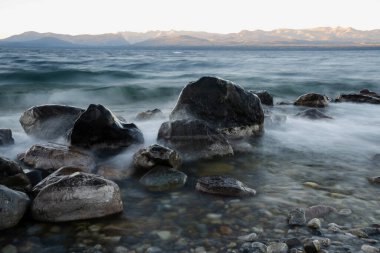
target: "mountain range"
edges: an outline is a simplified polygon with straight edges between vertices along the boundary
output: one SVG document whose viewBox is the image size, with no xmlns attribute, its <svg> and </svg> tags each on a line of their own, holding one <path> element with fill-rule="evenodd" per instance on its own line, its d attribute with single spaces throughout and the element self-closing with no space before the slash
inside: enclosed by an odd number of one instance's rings
<svg viewBox="0 0 380 253">
<path fill-rule="evenodd" d="M 187 31 L 151 31 L 142 33 L 136 32 L 124 32 L 95 35 L 72 35 L 49 33 L 27 32 L 9 37 L 0 41 L 0 46 L 23 47 L 128 47 L 147 48 L 152 47 L 157 48 L 164 47 L 380 47 L 380 29 L 364 31 L 351 28 L 337 27 L 321 27 L 310 29 L 278 29 L 270 31 L 256 30 L 252 31 L 244 30 L 238 33 L 221 34 L 215 33 Z"/>
</svg>

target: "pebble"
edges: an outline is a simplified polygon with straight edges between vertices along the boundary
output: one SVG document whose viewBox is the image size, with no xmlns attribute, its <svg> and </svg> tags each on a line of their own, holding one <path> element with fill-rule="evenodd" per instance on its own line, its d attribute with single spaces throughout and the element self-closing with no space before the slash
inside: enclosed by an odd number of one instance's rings
<svg viewBox="0 0 380 253">
<path fill-rule="evenodd" d="M 314 218 L 310 220 L 307 224 L 308 227 L 313 229 L 317 229 L 317 230 L 321 228 L 321 223 L 320 219 L 316 218 Z"/>
<path fill-rule="evenodd" d="M 230 227 L 226 226 L 222 225 L 224 226 L 220 226 L 219 230 L 222 235 L 228 235 L 232 234 L 233 231 L 232 230 Z"/>
<path fill-rule="evenodd" d="M 209 219 L 221 219 L 222 215 L 223 214 L 212 213 L 210 213 L 205 216 Z"/>
<path fill-rule="evenodd" d="M 267 253 L 267 246 L 265 244 L 258 242 L 254 242 L 251 244 L 251 248 L 257 251 L 254 252 L 261 253 Z"/>
<path fill-rule="evenodd" d="M 258 237 L 256 233 L 252 233 L 247 235 L 241 236 L 238 237 L 238 238 L 240 241 L 251 242 L 255 241 Z"/>
<path fill-rule="evenodd" d="M 161 238 L 159 239 L 165 240 L 169 240 L 171 237 L 171 232 L 169 231 L 156 231 L 155 234 L 156 234 Z"/>
<path fill-rule="evenodd" d="M 195 248 L 195 251 L 193 252 L 198 253 L 207 253 L 207 252 L 204 247 L 199 247 Z"/>
<path fill-rule="evenodd" d="M 365 244 L 361 246 L 361 250 L 366 253 L 376 253 L 380 252 L 380 249 L 369 245 L 368 245 Z"/>
<path fill-rule="evenodd" d="M 288 251 L 288 247 L 286 243 L 271 243 L 267 248 L 267 253 L 287 253 Z"/>
<path fill-rule="evenodd" d="M 153 246 L 154 247 L 149 247 L 146 251 L 146 253 L 158 253 L 162 252 L 161 248 Z"/>
<path fill-rule="evenodd" d="M 338 213 L 339 215 L 348 216 L 352 214 L 352 210 L 350 209 L 342 209 L 341 210 L 340 209 Z"/>
<path fill-rule="evenodd" d="M 318 253 L 320 251 L 321 247 L 321 245 L 319 241 L 317 240 L 307 240 L 304 245 L 304 249 L 306 253 Z"/>
<path fill-rule="evenodd" d="M 1 253 L 16 253 L 18 252 L 16 247 L 13 245 L 9 244 L 7 245 L 1 249 Z"/>
<path fill-rule="evenodd" d="M 122 246 L 119 246 L 115 247 L 113 252 L 118 253 L 127 253 L 130 251 L 128 249 Z"/>
<path fill-rule="evenodd" d="M 305 210 L 302 208 L 296 208 L 291 211 L 290 210 L 289 217 L 289 225 L 304 225 L 306 223 Z"/>
</svg>

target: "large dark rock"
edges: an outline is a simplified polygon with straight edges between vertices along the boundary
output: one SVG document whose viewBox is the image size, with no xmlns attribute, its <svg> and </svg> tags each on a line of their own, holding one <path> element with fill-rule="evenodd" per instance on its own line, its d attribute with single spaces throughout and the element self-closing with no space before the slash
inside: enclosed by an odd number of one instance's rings
<svg viewBox="0 0 380 253">
<path fill-rule="evenodd" d="M 165 117 L 162 111 L 161 110 L 156 108 L 156 109 L 144 111 L 145 112 L 141 112 L 136 115 L 136 120 L 142 121 L 156 119 L 164 119 Z"/>
<path fill-rule="evenodd" d="M 95 161 L 93 156 L 89 152 L 73 147 L 69 147 L 62 145 L 58 145 L 48 144 L 44 145 L 40 145 L 34 145 L 30 148 L 22 155 L 18 158 L 25 163 L 25 164 L 34 168 L 43 170 L 54 171 L 62 167 L 71 166 L 82 167 L 91 172 L 95 167 Z"/>
<path fill-rule="evenodd" d="M 170 120 L 193 119 L 198 119 L 204 121 L 219 132 L 231 137 L 253 136 L 261 132 L 263 128 L 264 119 L 264 115 L 260 100 L 256 95 L 229 81 L 213 77 L 201 77 L 198 81 L 189 83 L 182 91 L 177 103 L 170 116 Z"/>
<path fill-rule="evenodd" d="M 90 149 L 97 151 L 118 151 L 124 148 L 126 148 L 134 144 L 140 144 L 144 142 L 143 133 L 133 124 L 127 124 L 120 120 L 108 109 L 101 105 L 97 105 L 91 104 L 88 108 L 77 120 L 69 136 L 69 140 L 72 145 Z"/>
<path fill-rule="evenodd" d="M 335 99 L 335 102 L 344 102 L 363 103 L 376 104 L 380 104 L 380 97 L 378 97 L 366 94 L 342 94 Z"/>
<path fill-rule="evenodd" d="M 72 128 L 75 121 L 84 110 L 80 108 L 62 105 L 43 105 L 39 106 L 35 106 L 25 111 L 20 118 L 20 122 L 24 130 L 27 134 L 38 138 L 45 139 L 55 139 L 61 137 L 66 137 L 70 129 Z"/>
<path fill-rule="evenodd" d="M 255 190 L 250 188 L 240 181 L 236 179 L 228 177 L 222 176 L 208 176 L 199 178 L 196 185 L 196 190 L 206 193 L 226 196 L 239 197 L 244 197 L 253 196 L 257 193 Z"/>
<path fill-rule="evenodd" d="M 208 126 L 204 121 L 196 120 L 178 120 L 170 122 L 164 122 L 161 126 L 158 133 L 158 141 L 163 144 L 178 151 L 181 155 L 183 157 L 187 159 L 206 158 L 210 158 L 220 156 L 233 155 L 233 150 L 227 139 L 224 136 Z"/>
<path fill-rule="evenodd" d="M 148 147 L 140 149 L 134 154 L 133 159 L 134 167 L 138 170 L 135 172 L 146 172 L 154 167 L 159 165 L 168 166 L 174 168 L 180 168 L 182 161 L 180 155 L 176 151 L 166 147 L 156 144 L 155 144 Z"/>
<path fill-rule="evenodd" d="M 288 224 L 294 226 L 300 226 L 305 225 L 307 220 L 306 219 L 305 213 L 305 209 L 301 208 L 295 208 L 289 212 L 288 219 Z"/>
<path fill-rule="evenodd" d="M 42 188 L 34 200 L 31 211 L 34 219 L 42 221 L 55 222 L 79 220 L 101 217 L 122 212 L 123 208 L 120 192 L 118 185 L 111 181 L 95 175 L 80 172 L 76 172 L 70 175 L 64 176 L 56 180 L 49 179 L 54 183 L 48 184 Z"/>
<path fill-rule="evenodd" d="M 12 133 L 11 129 L 0 129 L 0 146 L 5 145 L 9 145 L 14 144 L 14 140 L 12 136 Z"/>
<path fill-rule="evenodd" d="M 328 105 L 328 98 L 325 96 L 320 94 L 312 93 L 307 93 L 309 94 L 305 94 L 297 98 L 297 99 L 294 103 L 294 105 L 298 106 L 317 107 L 327 107 Z"/>
<path fill-rule="evenodd" d="M 0 157 L 0 184 L 8 187 L 15 190 L 22 191 L 27 191 L 31 188 L 31 184 L 28 178 L 19 165 L 13 161 L 7 159 L 2 157 Z"/>
<path fill-rule="evenodd" d="M 273 96 L 266 91 L 264 90 L 260 91 L 249 91 L 251 92 L 259 97 L 260 100 L 262 104 L 270 106 L 273 106 Z"/>
<path fill-rule="evenodd" d="M 186 174 L 182 172 L 172 168 L 163 166 L 157 166 L 151 170 L 142 177 L 139 182 L 150 191 L 155 191 L 157 192 L 174 190 L 178 189 L 184 186 L 186 182 L 187 178 Z"/>
<path fill-rule="evenodd" d="M 0 185 L 0 230 L 12 227 L 16 225 L 21 219 L 26 211 L 29 204 L 29 197 L 25 193 L 13 190 L 5 186 Z"/>
<path fill-rule="evenodd" d="M 325 114 L 319 110 L 314 108 L 310 108 L 312 109 L 308 109 L 296 114 L 297 117 L 299 117 L 313 120 L 324 119 L 331 119 L 333 118 Z"/>
<path fill-rule="evenodd" d="M 359 93 L 361 94 L 375 97 L 380 98 L 380 95 L 375 92 L 371 91 L 368 89 L 361 89 Z"/>
</svg>

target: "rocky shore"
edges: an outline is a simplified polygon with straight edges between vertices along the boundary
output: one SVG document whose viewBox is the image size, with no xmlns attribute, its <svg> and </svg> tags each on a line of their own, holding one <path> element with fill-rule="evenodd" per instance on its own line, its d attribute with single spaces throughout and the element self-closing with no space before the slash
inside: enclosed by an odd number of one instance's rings
<svg viewBox="0 0 380 253">
<path fill-rule="evenodd" d="M 86 109 L 63 105 L 37 105 L 25 111 L 20 118 L 20 123 L 26 134 L 37 142 L 15 158 L 0 156 L 0 232 L 10 236 L 0 238 L 1 253 L 34 252 L 152 252 L 202 252 L 271 253 L 362 252 L 367 253 L 380 252 L 380 222 L 374 218 L 372 224 L 362 222 L 344 201 L 296 206 L 298 196 L 289 204 L 275 205 L 260 203 L 260 196 L 271 195 L 271 191 L 281 192 L 274 183 L 270 189 L 247 184 L 243 170 L 237 179 L 227 172 L 239 166 L 229 166 L 225 161 L 236 164 L 248 154 L 252 154 L 267 129 L 276 129 L 286 122 L 287 115 L 272 108 L 300 107 L 300 111 L 291 117 L 312 121 L 332 121 L 337 119 L 329 115 L 328 109 L 331 103 L 366 103 L 374 105 L 380 104 L 380 95 L 365 88 L 356 94 L 342 94 L 334 100 L 323 94 L 310 93 L 301 95 L 292 103 L 273 103 L 273 97 L 266 91 L 249 91 L 232 82 L 214 77 L 203 77 L 184 87 L 170 116 L 157 109 L 141 112 L 135 118 L 137 123 L 130 123 L 104 106 L 91 104 Z M 306 189 L 304 199 L 310 191 L 327 193 L 334 201 L 353 194 L 350 190 L 325 186 L 305 179 L 301 189 Z M 163 121 L 158 131 L 156 143 L 152 145 L 144 145 L 145 139 L 138 123 L 158 119 Z M 0 145 L 5 148 L 17 145 L 17 139 L 13 139 L 11 129 L 0 129 Z M 380 187 L 379 172 L 373 171 L 372 175 L 362 178 L 368 182 L 369 187 Z M 114 157 L 127 152 L 132 154 L 121 167 L 110 162 Z M 143 218 L 129 209 L 135 205 L 141 210 L 156 210 L 152 215 L 145 211 Z M 379 164 L 379 154 L 375 154 L 372 162 L 376 168 Z M 370 204 L 379 205 L 379 199 L 374 198 Z M 206 164 L 207 173 L 202 174 L 202 164 Z M 365 210 L 366 201 L 358 200 L 362 205 Z M 135 226 L 132 220 L 144 227 Z M 187 203 L 195 203 L 200 206 L 192 206 Z"/>
</svg>

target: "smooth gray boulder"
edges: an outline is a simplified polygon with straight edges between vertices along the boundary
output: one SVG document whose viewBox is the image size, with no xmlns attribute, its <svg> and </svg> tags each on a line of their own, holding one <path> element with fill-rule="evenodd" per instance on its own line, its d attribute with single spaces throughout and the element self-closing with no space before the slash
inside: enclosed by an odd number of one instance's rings
<svg viewBox="0 0 380 253">
<path fill-rule="evenodd" d="M 158 144 L 155 144 L 141 149 L 136 152 L 133 157 L 133 162 L 134 166 L 137 170 L 136 173 L 146 172 L 156 166 L 161 165 L 171 167 L 176 169 L 180 167 L 182 163 L 181 157 L 176 151 Z"/>
<path fill-rule="evenodd" d="M 52 139 L 56 139 L 60 137 L 66 137 L 69 131 L 73 126 L 75 121 L 84 110 L 85 109 L 70 106 L 62 105 L 41 105 L 32 107 L 25 111 L 21 116 L 19 120 L 24 130 L 27 134 L 37 138 L 50 140 Z"/>
<path fill-rule="evenodd" d="M 172 168 L 163 166 L 158 166 L 152 169 L 141 178 L 139 182 L 146 188 L 151 191 L 160 192 L 165 191 L 169 191 L 178 189 L 184 186 L 186 182 L 187 178 L 186 174 L 182 172 Z"/>
<path fill-rule="evenodd" d="M 3 185 L 0 185 L 0 230 L 7 229 L 5 228 L 10 228 L 18 224 L 18 223 L 24 215 L 28 207 L 30 201 L 28 196 L 25 193 L 13 190 Z"/>
<path fill-rule="evenodd" d="M 40 221 L 57 222 L 78 220 L 102 217 L 122 212 L 123 206 L 119 188 L 117 184 L 96 175 L 80 172 L 76 172 L 70 175 L 64 176 L 53 183 L 49 184 L 42 188 L 34 200 L 31 209 L 33 218 Z"/>
<path fill-rule="evenodd" d="M 197 119 L 202 120 L 208 124 L 209 126 L 231 138 L 253 136 L 261 133 L 264 121 L 264 114 L 260 100 L 256 95 L 229 81 L 215 77 L 201 77 L 197 82 L 192 82 L 185 86 L 180 95 L 177 103 L 170 115 L 170 120 Z"/>
<path fill-rule="evenodd" d="M 177 121 L 164 122 L 159 129 L 157 140 L 164 145 L 177 150 L 184 159 L 210 158 L 233 155 L 234 153 L 229 141 L 225 138 L 223 134 L 219 133 L 207 125 L 204 121 L 196 120 L 175 120 Z"/>
<path fill-rule="evenodd" d="M 238 197 L 247 197 L 256 195 L 256 191 L 254 189 L 250 188 L 246 185 L 240 181 L 234 178 L 223 176 L 208 176 L 199 178 L 196 184 L 196 189 L 201 192 L 206 193 L 225 196 Z"/>
<path fill-rule="evenodd" d="M 335 102 L 345 102 L 360 103 L 379 104 L 380 104 L 380 96 L 367 94 L 357 94 L 351 93 L 353 94 L 342 94 L 338 96 L 335 100 Z"/>
<path fill-rule="evenodd" d="M 62 167 L 69 166 L 83 167 L 91 171 L 95 168 L 95 162 L 94 158 L 92 154 L 86 151 L 73 147 L 69 147 L 64 145 L 48 144 L 37 144 L 39 145 L 34 145 L 30 148 L 23 154 L 18 158 L 27 165 L 31 167 L 49 171 L 54 171 Z"/>
<path fill-rule="evenodd" d="M 135 144 L 142 144 L 144 141 L 143 135 L 137 126 L 132 123 L 128 124 L 118 118 L 108 109 L 101 105 L 91 104 L 80 116 L 76 121 L 69 135 L 69 141 L 71 145 L 93 150 L 98 152 L 101 154 L 105 152 L 116 152 Z"/>
<path fill-rule="evenodd" d="M 309 94 L 305 94 L 297 98 L 297 99 L 294 103 L 294 105 L 299 106 L 314 107 L 318 107 L 322 108 L 323 107 L 327 107 L 329 102 L 327 96 L 315 93 L 307 93 Z"/>
<path fill-rule="evenodd" d="M 0 129 L 0 146 L 10 145 L 14 144 L 14 140 L 12 136 L 12 132 L 11 129 Z"/>
<path fill-rule="evenodd" d="M 15 162 L 5 158 L 1 157 L 0 158 L 0 184 L 8 187 L 14 190 L 23 191 L 23 192 L 28 191 L 31 187 L 31 183 L 27 176 L 19 165 Z"/>
</svg>

